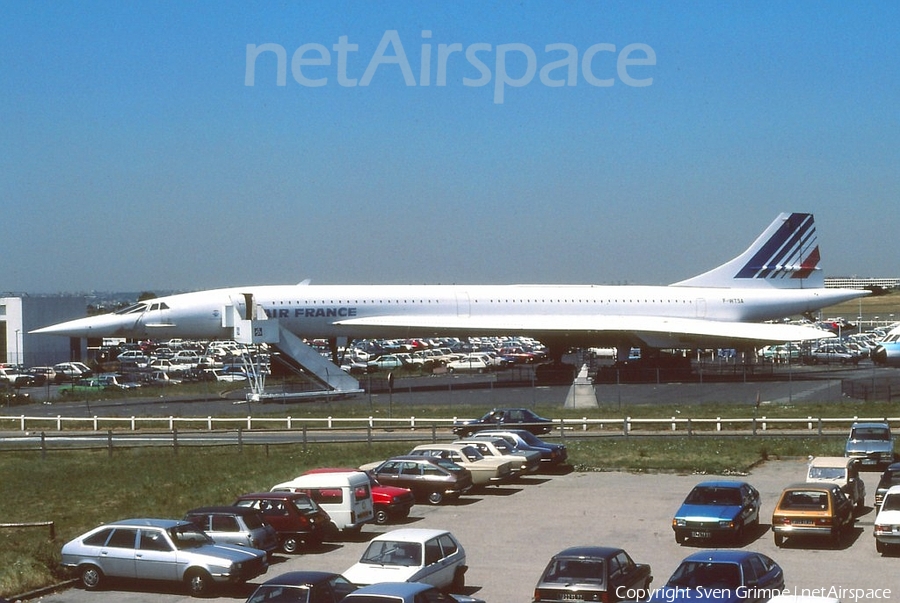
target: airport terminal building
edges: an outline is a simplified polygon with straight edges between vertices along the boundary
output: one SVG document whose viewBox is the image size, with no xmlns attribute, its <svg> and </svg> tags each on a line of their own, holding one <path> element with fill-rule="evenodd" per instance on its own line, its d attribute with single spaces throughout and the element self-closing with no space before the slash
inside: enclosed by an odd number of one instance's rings
<svg viewBox="0 0 900 603">
<path fill-rule="evenodd" d="M 20 297 L 0 297 L 0 362 L 30 367 L 37 366 L 46 366 L 71 360 L 80 360 L 86 356 L 86 342 L 82 339 L 43 335 L 31 335 L 29 331 L 45 326 L 86 316 L 87 296 L 22 296 Z"/>
</svg>

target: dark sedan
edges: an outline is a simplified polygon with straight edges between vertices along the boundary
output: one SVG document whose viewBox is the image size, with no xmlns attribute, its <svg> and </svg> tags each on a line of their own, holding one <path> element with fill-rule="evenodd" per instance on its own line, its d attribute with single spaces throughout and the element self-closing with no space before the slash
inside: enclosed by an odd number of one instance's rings
<svg viewBox="0 0 900 603">
<path fill-rule="evenodd" d="M 377 479 L 381 484 L 401 487 L 410 489 L 418 500 L 425 500 L 431 504 L 440 504 L 448 497 L 456 497 L 471 490 L 473 484 L 471 474 L 468 470 L 447 460 L 436 457 L 410 456 L 399 456 L 387 460 L 373 467 L 365 466 L 361 468 Z"/>
<path fill-rule="evenodd" d="M 292 571 L 268 580 L 259 586 L 248 599 L 246 603 L 338 603 L 358 588 L 339 574 L 319 571 Z"/>
<path fill-rule="evenodd" d="M 775 561 L 764 554 L 741 550 L 700 551 L 684 559 L 665 585 L 660 588 L 655 588 L 649 602 L 654 603 L 678 603 L 685 602 L 698 603 L 704 601 L 719 603 L 735 603 L 740 602 L 761 603 L 782 592 L 785 587 L 783 570 Z"/>
<path fill-rule="evenodd" d="M 535 587 L 534 602 L 593 601 L 612 603 L 626 599 L 645 599 L 649 594 L 649 587 L 652 580 L 651 568 L 648 564 L 635 563 L 622 548 L 594 546 L 580 546 L 565 549 L 552 557 Z"/>
<path fill-rule="evenodd" d="M 874 505 L 877 512 L 880 508 L 885 494 L 889 488 L 896 485 L 900 485 L 900 463 L 893 463 L 885 469 L 880 478 L 875 493 Z"/>
<path fill-rule="evenodd" d="M 525 429 L 513 429 L 503 430 L 492 429 L 478 432 L 476 437 L 501 437 L 518 449 L 527 450 L 535 450 L 540 452 L 542 464 L 548 466 L 559 465 L 565 463 L 567 459 L 567 450 L 566 445 L 544 441 Z"/>
<path fill-rule="evenodd" d="M 692 489 L 675 515 L 672 522 L 676 542 L 683 543 L 691 539 L 710 539 L 720 536 L 725 536 L 740 544 L 744 540 L 746 527 L 759 525 L 760 495 L 754 487 L 745 482 L 717 480 L 702 482 Z"/>
<path fill-rule="evenodd" d="M 535 435 L 540 435 L 548 433 L 552 430 L 553 424 L 551 420 L 537 415 L 529 409 L 519 408 L 507 408 L 503 409 L 494 409 L 478 419 L 455 422 L 452 428 L 453 433 L 460 437 L 465 438 L 479 431 L 490 429 L 524 429 Z"/>
</svg>

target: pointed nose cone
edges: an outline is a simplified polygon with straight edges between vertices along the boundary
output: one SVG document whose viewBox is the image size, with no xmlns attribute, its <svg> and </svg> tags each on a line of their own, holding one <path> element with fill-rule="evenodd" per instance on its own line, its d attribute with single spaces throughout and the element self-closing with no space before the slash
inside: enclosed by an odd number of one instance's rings
<svg viewBox="0 0 900 603">
<path fill-rule="evenodd" d="M 46 334 L 73 337 L 109 337 L 116 336 L 117 331 L 121 332 L 125 327 L 128 319 L 122 316 L 113 314 L 103 315 L 83 318 L 56 324 L 30 331 L 31 334 Z M 130 322 L 134 322 L 133 317 Z"/>
</svg>

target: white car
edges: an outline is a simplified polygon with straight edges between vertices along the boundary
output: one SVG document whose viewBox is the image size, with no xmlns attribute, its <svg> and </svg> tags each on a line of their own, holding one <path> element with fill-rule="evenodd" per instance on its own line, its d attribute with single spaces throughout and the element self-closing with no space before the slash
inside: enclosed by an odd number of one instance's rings
<svg viewBox="0 0 900 603">
<path fill-rule="evenodd" d="M 900 545 L 900 486 L 892 486 L 887 490 L 882 501 L 881 507 L 874 521 L 874 534 L 877 552 L 884 554 L 888 547 Z"/>
<path fill-rule="evenodd" d="M 422 582 L 444 589 L 460 592 L 465 587 L 466 555 L 463 547 L 449 531 L 437 529 L 405 528 L 387 532 L 373 538 L 358 562 L 343 573 L 344 577 L 354 584 L 362 586 L 383 582 Z"/>
<path fill-rule="evenodd" d="M 467 356 L 450 362 L 446 365 L 449 372 L 472 372 L 481 373 L 489 371 L 493 368 L 484 356 Z"/>
</svg>

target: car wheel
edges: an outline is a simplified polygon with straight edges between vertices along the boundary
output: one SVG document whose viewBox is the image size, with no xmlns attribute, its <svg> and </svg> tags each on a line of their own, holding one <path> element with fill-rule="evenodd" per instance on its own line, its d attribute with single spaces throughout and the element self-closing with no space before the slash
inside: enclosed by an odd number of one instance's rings
<svg viewBox="0 0 900 603">
<path fill-rule="evenodd" d="M 439 491 L 435 491 L 428 494 L 428 502 L 433 505 L 438 505 L 442 503 L 444 498 L 443 493 Z"/>
<path fill-rule="evenodd" d="M 463 593 L 465 586 L 465 570 L 461 568 L 457 568 L 454 574 L 453 582 L 451 583 L 450 590 L 451 592 L 459 594 Z"/>
<path fill-rule="evenodd" d="M 103 573 L 97 566 L 91 565 L 86 565 L 81 567 L 80 576 L 81 583 L 86 590 L 95 590 L 99 589 L 103 581 Z"/>
<path fill-rule="evenodd" d="M 885 552 L 885 545 L 882 541 L 876 540 L 875 543 L 876 548 L 876 552 L 883 555 Z"/>
<path fill-rule="evenodd" d="M 297 552 L 299 548 L 300 542 L 296 536 L 291 535 L 285 537 L 282 541 L 281 545 L 283 552 L 289 554 L 293 554 Z"/>
<path fill-rule="evenodd" d="M 681 544 L 686 543 L 689 538 L 688 533 L 684 531 L 675 531 L 675 539 L 676 543 Z"/>
<path fill-rule="evenodd" d="M 836 548 L 839 547 L 843 530 L 843 525 L 840 525 L 834 528 L 833 527 L 830 537 L 831 542 L 832 546 Z"/>
<path fill-rule="evenodd" d="M 191 569 L 185 575 L 185 582 L 188 588 L 190 595 L 197 597 L 206 596 L 209 592 L 212 585 L 212 578 L 205 570 L 199 569 Z"/>
<path fill-rule="evenodd" d="M 784 542 L 784 537 L 783 535 L 776 532 L 775 534 L 774 532 L 774 542 L 776 547 L 782 547 Z"/>
<path fill-rule="evenodd" d="M 387 510 L 382 508 L 380 508 L 375 510 L 374 517 L 375 524 L 382 525 L 389 521 L 390 516 Z"/>
</svg>

